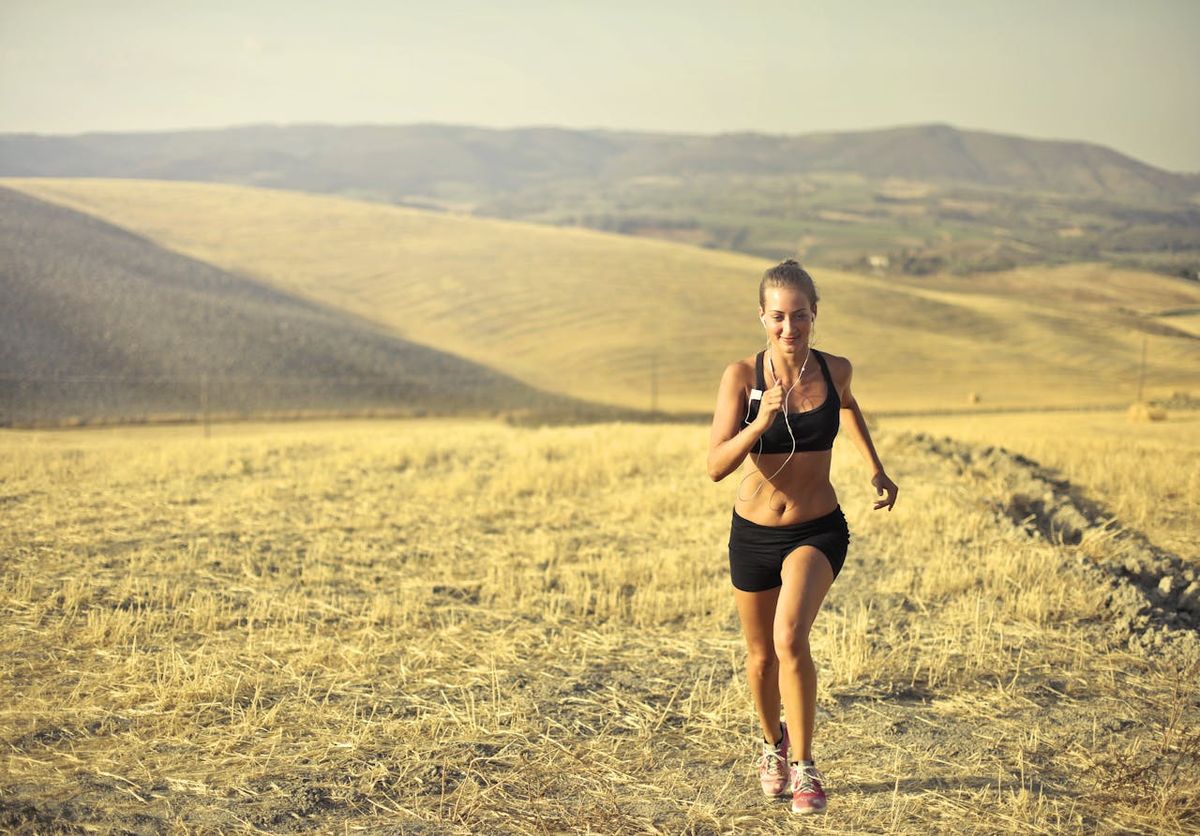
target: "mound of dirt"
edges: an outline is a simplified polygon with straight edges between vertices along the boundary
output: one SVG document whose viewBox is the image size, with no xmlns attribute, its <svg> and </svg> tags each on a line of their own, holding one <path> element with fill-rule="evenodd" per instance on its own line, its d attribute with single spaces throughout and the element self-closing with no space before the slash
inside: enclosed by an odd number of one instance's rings
<svg viewBox="0 0 1200 836">
<path fill-rule="evenodd" d="M 915 447 L 946 460 L 964 478 L 980 484 L 996 511 L 1032 537 L 1039 537 L 1063 549 L 1078 570 L 1109 590 L 1104 604 L 1116 629 L 1127 635 L 1130 647 L 1164 659 L 1182 668 L 1200 656 L 1200 578 L 1195 567 L 1174 554 L 1155 546 L 1145 535 L 1125 525 L 1082 491 L 1032 459 L 996 446 L 976 446 L 946 437 L 935 438 L 922 433 L 906 433 L 907 441 Z"/>
</svg>

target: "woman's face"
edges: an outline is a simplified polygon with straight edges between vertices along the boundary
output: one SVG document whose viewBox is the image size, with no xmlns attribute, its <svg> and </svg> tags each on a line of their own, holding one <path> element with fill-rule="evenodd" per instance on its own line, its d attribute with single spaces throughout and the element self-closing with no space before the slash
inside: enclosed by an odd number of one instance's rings
<svg viewBox="0 0 1200 836">
<path fill-rule="evenodd" d="M 788 353 L 804 353 L 808 348 L 812 325 L 816 312 L 804 292 L 788 287 L 770 287 L 764 291 L 765 303 L 760 311 L 770 342 L 774 344 L 781 350 Z"/>
</svg>

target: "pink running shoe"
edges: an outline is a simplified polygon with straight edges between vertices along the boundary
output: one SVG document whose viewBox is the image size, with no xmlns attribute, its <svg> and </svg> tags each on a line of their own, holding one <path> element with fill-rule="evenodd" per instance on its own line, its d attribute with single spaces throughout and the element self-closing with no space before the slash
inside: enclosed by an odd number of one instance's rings
<svg viewBox="0 0 1200 836">
<path fill-rule="evenodd" d="M 795 764 L 790 767 L 791 785 L 793 796 L 791 809 L 793 813 L 807 814 L 824 810 L 827 804 L 827 799 L 823 787 L 824 777 L 814 765 Z"/>
<path fill-rule="evenodd" d="M 778 746 L 762 741 L 762 753 L 757 763 L 759 777 L 764 795 L 771 797 L 783 795 L 788 791 L 790 777 L 787 758 L 789 745 L 789 740 L 786 722 L 781 722 L 782 739 Z"/>
</svg>

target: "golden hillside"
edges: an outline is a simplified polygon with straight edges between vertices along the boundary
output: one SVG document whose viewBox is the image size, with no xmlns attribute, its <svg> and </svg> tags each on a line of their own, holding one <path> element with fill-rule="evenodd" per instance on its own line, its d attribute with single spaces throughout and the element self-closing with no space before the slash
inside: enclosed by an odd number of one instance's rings
<svg viewBox="0 0 1200 836">
<path fill-rule="evenodd" d="M 168 248 L 382 323 L 403 337 L 491 366 L 539 387 L 583 398 L 645 408 L 649 406 L 655 377 L 660 409 L 708 411 L 724 364 L 754 352 L 762 343 L 756 312 L 758 278 L 769 263 L 747 256 L 603 233 L 443 214 L 330 197 L 225 185 L 129 180 L 4 179 L 4 185 L 97 215 Z M 1026 406 L 1124 402 L 1135 395 L 1143 334 L 1149 328 L 1147 394 L 1200 387 L 1200 341 L 1137 312 L 1148 303 L 1153 311 L 1200 305 L 1200 287 L 1158 276 L 1085 265 L 1077 268 L 1017 271 L 1002 285 L 902 282 L 829 270 L 814 270 L 824 309 L 815 345 L 855 361 L 855 391 L 867 410 L 962 408 L 970 391 L 979 394 L 981 406 Z M 1062 283 L 1106 283 L 1136 289 L 1141 300 L 1132 305 L 1124 294 L 1073 302 L 1055 289 Z"/>
<path fill-rule="evenodd" d="M 0 395 L 0 426 L 42 426 L 244 417 L 385 414 L 503 414 L 514 420 L 616 418 L 620 408 L 588 404 L 534 388 L 477 363 L 399 337 L 346 311 L 316 304 L 168 250 L 95 217 L 0 186 Z"/>
</svg>

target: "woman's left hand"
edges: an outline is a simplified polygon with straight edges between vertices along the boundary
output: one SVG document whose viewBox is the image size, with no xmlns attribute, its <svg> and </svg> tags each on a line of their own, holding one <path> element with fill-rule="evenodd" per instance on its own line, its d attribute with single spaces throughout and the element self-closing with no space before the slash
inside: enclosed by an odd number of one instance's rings
<svg viewBox="0 0 1200 836">
<path fill-rule="evenodd" d="M 878 510 L 886 506 L 890 512 L 896 500 L 898 491 L 898 486 L 881 470 L 872 477 L 871 483 L 876 489 L 878 495 L 883 496 L 886 491 L 886 496 L 882 499 L 876 501 L 872 510 Z"/>
</svg>

